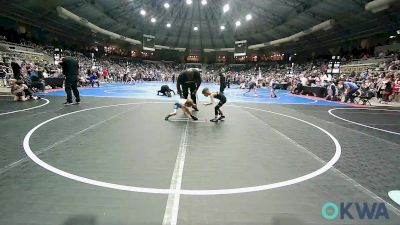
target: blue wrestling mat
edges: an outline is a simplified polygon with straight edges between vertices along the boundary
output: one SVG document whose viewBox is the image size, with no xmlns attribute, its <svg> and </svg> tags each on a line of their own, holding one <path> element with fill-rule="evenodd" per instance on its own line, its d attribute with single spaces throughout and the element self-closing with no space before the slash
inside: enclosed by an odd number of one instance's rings
<svg viewBox="0 0 400 225">
<path fill-rule="evenodd" d="M 176 84 L 168 82 L 142 82 L 144 83 L 130 84 L 115 83 L 109 84 L 103 84 L 99 87 L 95 87 L 81 88 L 80 90 L 81 96 L 100 97 L 126 98 L 143 99 L 166 100 L 174 100 L 179 98 L 178 94 L 170 98 L 163 96 L 157 96 L 157 91 L 160 89 L 161 85 L 167 84 L 171 89 L 176 90 Z M 246 94 L 244 94 L 249 89 L 239 89 L 237 85 L 231 85 L 231 88 L 225 90 L 225 95 L 229 102 L 242 102 L 255 103 L 278 104 L 306 104 L 319 105 L 342 106 L 345 104 L 317 99 L 313 99 L 302 96 L 296 96 L 285 90 L 278 90 L 276 91 L 278 98 L 270 98 L 270 88 L 258 88 L 256 94 L 252 91 Z M 213 91 L 219 91 L 219 85 L 203 82 L 197 95 L 200 101 L 209 101 L 209 98 L 204 97 L 201 93 L 201 90 L 206 87 Z M 49 96 L 65 96 L 64 90 L 57 90 L 44 95 Z"/>
</svg>

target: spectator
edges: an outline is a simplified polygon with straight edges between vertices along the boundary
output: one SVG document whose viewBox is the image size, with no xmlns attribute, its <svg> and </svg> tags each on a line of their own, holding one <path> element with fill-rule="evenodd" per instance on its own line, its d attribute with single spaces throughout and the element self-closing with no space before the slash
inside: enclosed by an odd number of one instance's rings
<svg viewBox="0 0 400 225">
<path fill-rule="evenodd" d="M 13 61 L 12 60 L 11 65 L 13 73 L 13 78 L 17 80 L 20 80 L 21 78 L 21 67 L 17 62 Z"/>
<path fill-rule="evenodd" d="M 220 85 L 220 93 L 221 93 L 223 94 L 226 87 L 226 78 L 223 72 L 222 71 L 219 73 Z"/>
<path fill-rule="evenodd" d="M 327 95 L 326 100 L 333 101 L 338 101 L 338 90 L 334 82 L 332 81 L 333 80 L 329 81 L 329 84 L 327 88 Z"/>
<path fill-rule="evenodd" d="M 389 96 L 392 95 L 393 88 L 392 85 L 393 81 L 392 83 L 392 77 L 389 75 L 387 75 L 384 79 L 382 83 L 383 83 L 383 102 L 385 103 L 389 102 Z"/>
<path fill-rule="evenodd" d="M 345 100 L 343 101 L 346 103 L 350 100 L 351 103 L 354 103 L 354 98 L 355 98 L 354 94 L 356 93 L 359 88 L 355 83 L 348 81 L 340 81 L 339 84 L 339 88 L 344 89 Z"/>
<path fill-rule="evenodd" d="M 303 87 L 304 86 L 308 86 L 308 78 L 306 76 L 302 76 L 300 79 L 300 81 Z"/>
<path fill-rule="evenodd" d="M 398 73 L 395 78 L 394 85 L 394 98 L 396 102 L 400 102 L 400 77 Z"/>
<path fill-rule="evenodd" d="M 6 70 L 6 65 L 5 67 L 4 63 L 0 63 L 0 77 L 1 85 L 2 87 L 6 87 L 7 86 L 7 82 L 6 75 L 7 77 Z"/>
</svg>

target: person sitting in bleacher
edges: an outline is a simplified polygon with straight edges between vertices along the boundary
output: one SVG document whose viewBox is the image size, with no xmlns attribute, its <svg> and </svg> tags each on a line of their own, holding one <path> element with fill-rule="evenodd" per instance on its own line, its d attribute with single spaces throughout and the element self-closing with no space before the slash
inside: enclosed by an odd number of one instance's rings
<svg viewBox="0 0 400 225">
<path fill-rule="evenodd" d="M 15 59 L 13 59 L 13 62 L 12 60 L 11 65 L 13 73 L 13 78 L 17 80 L 21 79 L 21 66 L 17 63 Z"/>
<path fill-rule="evenodd" d="M 301 81 L 299 80 L 301 79 L 294 79 L 292 83 L 292 88 L 293 88 L 291 92 L 293 94 L 297 94 L 297 95 L 302 93 L 303 89 L 303 86 Z"/>
<path fill-rule="evenodd" d="M 333 80 L 331 80 L 330 79 L 329 84 L 327 87 L 327 95 L 326 100 L 333 101 L 337 101 L 339 100 L 338 95 L 338 90 Z"/>
<path fill-rule="evenodd" d="M 84 75 L 79 76 L 79 83 L 80 87 L 84 87 L 88 86 L 90 82 L 87 78 L 86 74 Z"/>
<path fill-rule="evenodd" d="M 365 105 L 368 103 L 370 106 L 371 104 L 370 100 L 375 96 L 375 95 L 373 87 L 371 87 L 371 85 L 368 81 L 363 82 L 360 87 L 359 92 L 359 96 L 358 94 L 359 101 L 358 103 Z"/>
<path fill-rule="evenodd" d="M 45 92 L 45 86 L 43 82 L 42 83 L 43 75 L 41 72 L 41 76 L 42 78 L 39 77 L 39 73 L 36 73 L 36 71 L 32 69 L 28 72 L 30 75 L 30 84 L 29 88 L 34 89 L 35 89 L 41 92 Z"/>
<path fill-rule="evenodd" d="M 0 62 L 0 77 L 1 87 L 6 87 L 8 85 L 7 82 L 7 78 L 6 67 L 3 62 Z"/>
<path fill-rule="evenodd" d="M 388 98 L 392 95 L 393 91 L 393 83 L 391 75 L 386 75 L 383 81 L 383 101 L 380 103 L 387 103 L 391 100 Z"/>
</svg>

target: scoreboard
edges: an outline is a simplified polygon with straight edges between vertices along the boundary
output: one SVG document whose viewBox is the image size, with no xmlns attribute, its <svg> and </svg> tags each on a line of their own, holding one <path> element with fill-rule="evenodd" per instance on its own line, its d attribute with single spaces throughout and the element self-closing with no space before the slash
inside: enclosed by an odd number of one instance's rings
<svg viewBox="0 0 400 225">
<path fill-rule="evenodd" d="M 54 59 L 55 65 L 57 65 L 61 62 L 62 58 L 62 50 L 59 48 L 55 48 L 54 51 Z"/>
<path fill-rule="evenodd" d="M 143 50 L 154 51 L 155 51 L 155 36 L 149 35 L 144 34 L 143 37 Z"/>
<path fill-rule="evenodd" d="M 247 40 L 243 40 L 241 41 L 235 41 L 235 49 L 234 54 L 235 58 L 237 56 L 246 56 L 247 48 Z"/>
<path fill-rule="evenodd" d="M 332 56 L 332 60 L 330 61 L 329 61 L 327 70 L 327 74 L 336 75 L 340 73 L 341 60 L 340 56 Z"/>
</svg>

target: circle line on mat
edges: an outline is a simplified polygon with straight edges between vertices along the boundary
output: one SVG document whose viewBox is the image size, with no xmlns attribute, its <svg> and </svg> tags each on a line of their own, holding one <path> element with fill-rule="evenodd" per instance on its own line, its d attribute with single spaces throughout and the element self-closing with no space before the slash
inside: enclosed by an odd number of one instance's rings
<svg viewBox="0 0 400 225">
<path fill-rule="evenodd" d="M 247 193 L 272 189 L 288 186 L 309 180 L 324 173 L 334 166 L 335 163 L 339 160 L 341 153 L 341 147 L 339 141 L 334 136 L 324 129 L 316 125 L 301 119 L 291 116 L 279 113 L 261 109 L 241 106 L 233 106 L 247 109 L 269 113 L 281 116 L 302 122 L 315 128 L 321 131 L 331 138 L 335 146 L 335 154 L 327 163 L 317 170 L 302 176 L 292 179 L 270 184 L 256 186 L 226 189 L 206 190 L 190 190 L 184 189 L 178 190 L 130 186 L 100 181 L 79 176 L 59 169 L 43 161 L 34 154 L 30 146 L 30 138 L 35 131 L 44 125 L 50 122 L 63 117 L 87 111 L 121 106 L 147 104 L 165 104 L 171 102 L 140 102 L 136 103 L 131 103 L 119 104 L 95 107 L 76 111 L 57 116 L 47 120 L 39 124 L 30 130 L 26 135 L 23 141 L 23 146 L 26 153 L 32 160 L 40 166 L 49 171 L 69 179 L 88 184 L 112 189 L 135 192 L 157 194 L 168 194 L 197 195 L 221 195 L 234 194 Z"/>
<path fill-rule="evenodd" d="M 352 110 L 357 109 L 361 110 L 380 111 L 399 112 L 400 110 L 379 109 L 360 108 L 334 108 L 327 111 L 332 116 L 343 121 L 357 125 L 372 129 L 388 133 L 398 135 L 400 135 L 400 133 L 383 129 L 372 126 L 367 125 L 353 121 L 343 118 L 334 114 L 333 111 L 340 110 Z M 400 117 L 400 112 L 399 114 Z"/>
<path fill-rule="evenodd" d="M 11 114 L 19 112 L 28 111 L 34 109 L 40 108 L 44 106 L 45 106 L 51 102 L 48 99 L 44 98 L 41 99 L 45 100 L 45 103 L 41 104 L 41 105 L 28 108 L 19 110 L 12 111 L 8 112 L 0 113 L 0 116 L 4 115 Z"/>
</svg>

